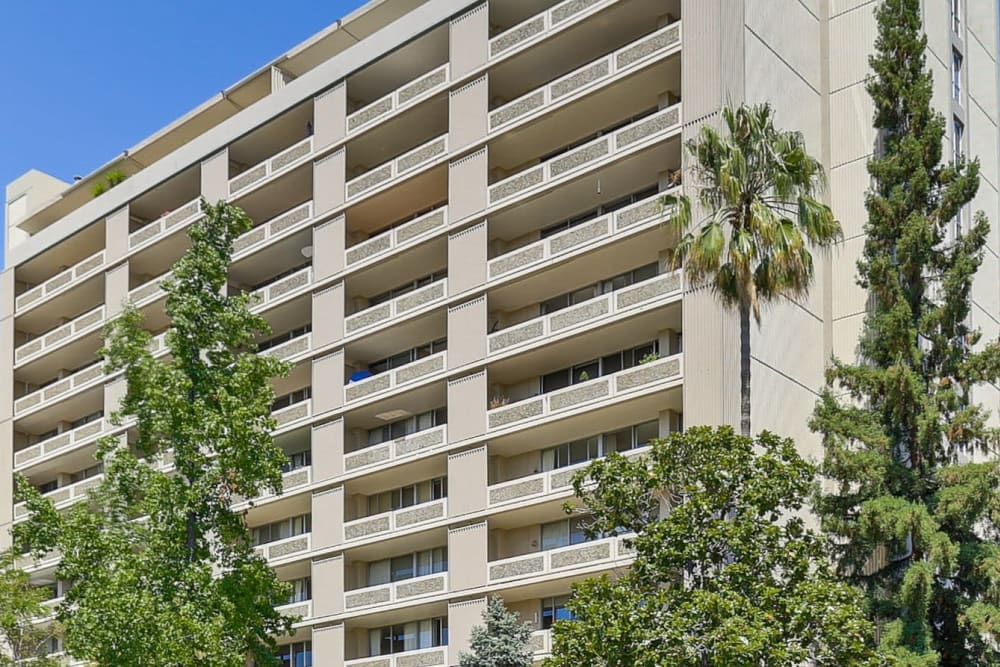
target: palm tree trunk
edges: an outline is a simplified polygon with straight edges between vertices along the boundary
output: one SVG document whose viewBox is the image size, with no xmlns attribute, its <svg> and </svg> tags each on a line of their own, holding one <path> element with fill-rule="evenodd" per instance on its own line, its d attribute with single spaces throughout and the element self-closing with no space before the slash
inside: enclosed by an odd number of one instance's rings
<svg viewBox="0 0 1000 667">
<path fill-rule="evenodd" d="M 751 437 L 751 424 L 750 420 L 751 406 L 751 380 L 750 357 L 750 304 L 742 301 L 739 306 L 740 322 L 740 374 L 741 396 L 741 430 L 743 436 Z"/>
</svg>

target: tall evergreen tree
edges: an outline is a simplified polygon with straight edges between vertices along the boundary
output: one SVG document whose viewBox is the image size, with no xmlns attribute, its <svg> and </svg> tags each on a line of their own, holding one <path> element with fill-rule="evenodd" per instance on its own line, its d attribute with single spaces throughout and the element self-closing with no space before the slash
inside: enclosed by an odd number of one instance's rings
<svg viewBox="0 0 1000 667">
<path fill-rule="evenodd" d="M 484 624 L 476 626 L 472 629 L 470 643 L 471 653 L 460 653 L 460 667 L 530 667 L 533 662 L 533 653 L 529 645 L 532 630 L 530 625 L 522 622 L 516 613 L 509 611 L 500 596 L 492 596 L 488 600 L 482 615 Z"/>
<path fill-rule="evenodd" d="M 143 330 L 140 312 L 130 307 L 109 326 L 102 355 L 108 372 L 122 371 L 128 387 L 113 423 L 135 416 L 137 437 L 131 447 L 123 447 L 115 436 L 100 441 L 97 457 L 104 463 L 104 478 L 87 500 L 62 513 L 21 479 L 18 492 L 26 501 L 31 517 L 14 528 L 17 544 L 37 554 L 56 549 L 61 555 L 57 577 L 74 583 L 58 610 L 71 656 L 97 664 L 127 667 L 244 667 L 249 657 L 259 666 L 276 665 L 274 637 L 287 633 L 292 623 L 273 609 L 287 600 L 289 590 L 252 546 L 242 514 L 230 508 L 234 496 L 253 498 L 267 490 L 280 491 L 284 455 L 271 439 L 273 390 L 269 379 L 288 370 L 286 363 L 256 353 L 255 335 L 268 332 L 267 322 L 249 310 L 249 295 L 226 295 L 233 241 L 253 224 L 242 210 L 222 202 L 216 205 L 203 204 L 206 216 L 189 230 L 193 246 L 174 266 L 173 277 L 165 286 L 167 315 L 172 323 L 166 334 L 167 361 L 156 360 L 149 351 L 150 334 Z"/>
<path fill-rule="evenodd" d="M 871 304 L 860 340 L 860 364 L 835 360 L 828 372 L 828 386 L 816 408 L 811 427 L 823 435 L 826 449 L 822 469 L 830 490 L 816 501 L 824 528 L 834 535 L 841 571 L 867 591 L 873 616 L 880 623 L 882 646 L 903 665 L 999 665 L 1000 548 L 997 543 L 1000 514 L 997 431 L 988 426 L 988 412 L 972 400 L 975 385 L 1000 380 L 1000 347 L 995 341 L 977 348 L 981 333 L 970 326 L 970 293 L 990 227 L 979 212 L 953 240 L 949 228 L 978 191 L 979 163 L 963 159 L 942 161 L 945 119 L 931 108 L 932 77 L 925 63 L 926 39 L 921 30 L 921 0 L 884 0 L 876 10 L 878 33 L 867 88 L 875 107 L 874 123 L 883 147 L 868 163 L 872 184 L 865 200 L 868 216 L 863 257 L 858 263 L 859 285 L 869 292 Z"/>
</svg>

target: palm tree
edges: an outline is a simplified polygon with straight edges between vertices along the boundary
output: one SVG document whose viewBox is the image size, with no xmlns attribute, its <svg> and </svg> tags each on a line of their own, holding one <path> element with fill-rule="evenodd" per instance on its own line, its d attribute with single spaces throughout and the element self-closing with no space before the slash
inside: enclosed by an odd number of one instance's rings
<svg viewBox="0 0 1000 667">
<path fill-rule="evenodd" d="M 827 248 L 842 237 L 841 227 L 829 207 L 814 198 L 826 183 L 821 164 L 807 153 L 802 133 L 775 129 L 770 104 L 723 109 L 728 136 L 724 137 L 714 128 L 707 125 L 685 146 L 693 159 L 693 173 L 698 202 L 707 215 L 694 221 L 688 197 L 667 195 L 663 204 L 675 208 L 670 223 L 681 236 L 673 259 L 675 265 L 682 262 L 691 285 L 709 285 L 725 306 L 738 308 L 740 317 L 741 429 L 744 436 L 750 436 L 750 316 L 760 325 L 761 305 L 782 296 L 794 298 L 807 294 L 815 270 L 809 247 Z"/>
</svg>

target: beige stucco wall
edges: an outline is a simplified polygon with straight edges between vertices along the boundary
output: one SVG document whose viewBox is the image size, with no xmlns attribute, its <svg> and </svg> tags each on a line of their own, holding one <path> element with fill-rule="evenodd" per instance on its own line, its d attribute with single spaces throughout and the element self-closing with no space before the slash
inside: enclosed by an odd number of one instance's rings
<svg viewBox="0 0 1000 667">
<path fill-rule="evenodd" d="M 447 321 L 448 361 L 449 368 L 459 368 L 483 360 L 486 355 L 486 330 L 487 324 L 486 297 L 482 296 L 472 300 L 449 308 Z"/>
<path fill-rule="evenodd" d="M 314 134 L 313 145 L 314 151 L 320 150 L 334 144 L 343 138 L 346 133 L 347 100 L 345 83 L 341 83 L 336 86 L 314 97 Z"/>
<path fill-rule="evenodd" d="M 449 590 L 455 592 L 478 588 L 486 584 L 486 567 L 488 548 L 488 530 L 486 521 L 462 527 L 449 529 L 448 535 L 449 573 Z"/>
<path fill-rule="evenodd" d="M 474 449 L 448 455 L 448 512 L 450 518 L 457 518 L 463 515 L 481 511 L 486 508 L 488 478 L 487 449 L 485 445 Z"/>
<path fill-rule="evenodd" d="M 448 418 L 448 442 L 458 442 L 481 435 L 486 431 L 486 375 L 485 370 L 477 373 L 460 378 L 449 380 L 447 392 Z"/>
</svg>

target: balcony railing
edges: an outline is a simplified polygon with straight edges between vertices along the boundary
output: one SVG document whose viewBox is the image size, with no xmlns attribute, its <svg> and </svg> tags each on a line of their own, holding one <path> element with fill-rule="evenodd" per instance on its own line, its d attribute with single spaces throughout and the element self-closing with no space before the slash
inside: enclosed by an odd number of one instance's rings
<svg viewBox="0 0 1000 667">
<path fill-rule="evenodd" d="M 445 518 L 447 514 L 447 498 L 420 504 L 344 523 L 344 531 L 345 541 L 357 540 L 391 531 L 400 530 L 424 523 Z"/>
<path fill-rule="evenodd" d="M 553 336 L 596 323 L 604 324 L 614 316 L 641 309 L 668 296 L 679 297 L 682 292 L 682 273 L 678 271 L 662 274 L 619 290 L 596 297 L 567 308 L 506 328 L 487 336 L 487 347 L 490 354 L 495 354 L 535 342 L 546 340 Z"/>
<path fill-rule="evenodd" d="M 104 432 L 105 422 L 102 418 L 46 439 L 36 444 L 14 453 L 14 463 L 15 469 L 20 469 L 32 464 L 43 458 L 72 447 L 79 446 L 94 440 Z"/>
<path fill-rule="evenodd" d="M 349 611 L 361 608 L 404 601 L 447 591 L 447 573 L 438 573 L 430 575 L 414 578 L 383 585 L 364 588 L 346 592 L 344 598 L 344 608 Z"/>
<path fill-rule="evenodd" d="M 289 168 L 311 155 L 313 148 L 311 136 L 272 156 L 229 180 L 229 192 L 232 196 L 253 186 L 273 175 Z"/>
<path fill-rule="evenodd" d="M 128 238 L 128 246 L 130 251 L 151 243 L 163 236 L 191 223 L 201 215 L 201 201 L 198 197 L 175 210 L 164 214 L 155 221 L 130 234 Z"/>
<path fill-rule="evenodd" d="M 20 312 L 43 301 L 100 272 L 104 265 L 105 253 L 103 250 L 82 260 L 73 266 L 64 270 L 40 284 L 15 297 L 15 311 Z"/>
<path fill-rule="evenodd" d="M 389 655 L 368 657 L 343 661 L 344 667 L 434 667 L 448 665 L 448 650 L 447 646 L 432 648 L 401 652 Z"/>
<path fill-rule="evenodd" d="M 447 278 L 443 279 L 363 310 L 345 318 L 345 335 L 352 335 L 374 326 L 405 315 L 428 305 L 445 300 L 447 296 Z"/>
<path fill-rule="evenodd" d="M 537 658 L 552 653 L 552 631 L 550 630 L 541 630 L 533 632 L 529 639 L 529 646 Z"/>
<path fill-rule="evenodd" d="M 445 88 L 449 81 L 449 65 L 445 64 L 423 75 L 347 116 L 347 133 L 350 135 L 365 128 L 403 108 L 407 107 Z"/>
<path fill-rule="evenodd" d="M 305 228 L 312 217 L 313 207 L 312 202 L 309 201 L 285 212 L 245 233 L 234 241 L 233 250 L 233 257 L 237 258 L 248 255 L 277 238 L 286 236 L 301 228 Z"/>
<path fill-rule="evenodd" d="M 446 358 L 447 352 L 443 351 L 438 353 L 385 372 L 345 385 L 345 402 L 350 402 L 388 391 L 417 381 L 433 374 L 443 372 L 447 366 Z"/>
<path fill-rule="evenodd" d="M 311 483 L 311 466 L 305 466 L 282 473 L 282 493 L 285 494 L 301 488 L 306 487 Z M 255 502 L 275 497 L 278 495 L 270 492 L 266 492 L 255 498 Z M 246 498 L 239 496 L 233 496 L 232 501 L 233 505 L 241 505 L 247 502 Z"/>
<path fill-rule="evenodd" d="M 275 302 L 284 298 L 290 294 L 307 287 L 312 284 L 312 278 L 313 274 L 311 265 L 253 291 L 251 295 L 251 306 L 253 310 L 258 311 L 264 310 Z"/>
<path fill-rule="evenodd" d="M 681 40 L 681 27 L 679 21 L 639 39 L 622 48 L 503 105 L 489 113 L 489 128 L 491 133 L 541 109 L 547 109 L 574 94 L 587 89 L 595 88 L 625 72 L 635 70 L 673 49 Z"/>
<path fill-rule="evenodd" d="M 280 540 L 257 546 L 255 550 L 267 560 L 272 561 L 289 557 L 308 553 L 311 548 L 311 533 L 305 533 Z"/>
<path fill-rule="evenodd" d="M 426 166 L 448 153 L 448 134 L 435 138 L 347 182 L 346 187 L 346 195 L 348 199 L 370 191 L 397 178 Z"/>
<path fill-rule="evenodd" d="M 15 351 L 15 363 L 19 364 L 39 356 L 65 344 L 77 337 L 98 329 L 103 324 L 105 316 L 105 306 L 102 305 L 81 315 L 69 322 L 51 330 L 45 334 L 18 347 Z"/>
<path fill-rule="evenodd" d="M 443 445 L 447 442 L 446 431 L 446 424 L 437 427 L 414 433 L 401 438 L 371 446 L 344 455 L 344 469 L 349 472 L 372 465 L 386 463 Z"/>
<path fill-rule="evenodd" d="M 83 388 L 99 384 L 104 377 L 103 365 L 100 361 L 91 365 L 49 385 L 17 399 L 14 404 L 15 416 L 20 416 L 28 411 L 41 406 L 47 402 Z"/>
<path fill-rule="evenodd" d="M 274 357 L 281 360 L 285 360 L 311 351 L 311 332 L 306 334 L 296 337 L 262 351 L 261 355 Z"/>
<path fill-rule="evenodd" d="M 275 411 L 272 414 L 276 422 L 277 427 L 280 428 L 297 421 L 308 418 L 311 414 L 311 400 L 307 399 Z"/>
<path fill-rule="evenodd" d="M 612 537 L 544 551 L 540 551 L 511 558 L 488 562 L 488 581 L 491 583 L 529 577 L 537 577 L 560 572 L 575 568 L 610 564 L 620 560 L 631 559 L 634 553 L 625 546 L 623 537 Z"/>
<path fill-rule="evenodd" d="M 289 617 L 296 617 L 303 621 L 312 618 L 312 600 L 306 600 L 304 601 L 291 603 L 277 607 L 274 609 L 284 616 Z"/>
<path fill-rule="evenodd" d="M 681 123 L 681 104 L 676 104 L 632 123 L 612 133 L 600 137 L 495 183 L 488 188 L 490 206 L 555 181 L 570 177 L 598 164 L 604 164 L 610 159 L 629 153 L 648 142 L 678 131 Z"/>
<path fill-rule="evenodd" d="M 141 307 L 157 301 L 161 298 L 165 297 L 166 293 L 163 289 L 163 284 L 173 276 L 172 270 L 160 275 L 131 290 L 128 295 L 128 300 L 136 307 Z"/>
<path fill-rule="evenodd" d="M 348 248 L 345 253 L 345 264 L 349 267 L 365 262 L 372 261 L 383 257 L 402 247 L 413 244 L 437 231 L 444 229 L 448 226 L 447 213 L 447 205 Z"/>
<path fill-rule="evenodd" d="M 103 479 L 103 474 L 99 474 L 69 485 L 63 486 L 44 494 L 43 497 L 53 502 L 57 509 L 71 504 L 86 496 L 87 491 L 99 485 Z M 14 517 L 15 521 L 22 519 L 28 515 L 28 511 L 24 502 L 14 504 Z"/>
<path fill-rule="evenodd" d="M 491 280 L 544 263 L 551 259 L 612 238 L 624 236 L 642 228 L 645 223 L 666 220 L 674 211 L 661 205 L 662 197 L 680 190 L 672 189 L 655 195 L 629 206 L 578 225 L 543 239 L 516 249 L 490 260 L 487 265 L 488 275 Z"/>
<path fill-rule="evenodd" d="M 570 19 L 581 18 L 585 12 L 589 13 L 614 2 L 614 0 L 567 0 L 512 27 L 489 40 L 489 57 L 493 59 L 538 40 L 555 28 L 561 28 L 569 23 Z"/>
<path fill-rule="evenodd" d="M 682 355 L 678 354 L 623 370 L 610 375 L 578 383 L 565 388 L 491 410 L 487 412 L 488 425 L 490 429 L 499 429 L 526 421 L 546 418 L 599 402 L 604 403 L 619 397 L 644 390 L 663 382 L 679 379 L 683 376 Z"/>
</svg>

